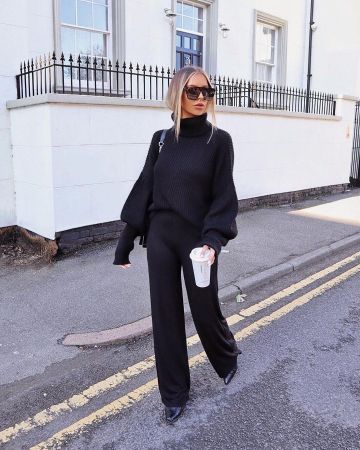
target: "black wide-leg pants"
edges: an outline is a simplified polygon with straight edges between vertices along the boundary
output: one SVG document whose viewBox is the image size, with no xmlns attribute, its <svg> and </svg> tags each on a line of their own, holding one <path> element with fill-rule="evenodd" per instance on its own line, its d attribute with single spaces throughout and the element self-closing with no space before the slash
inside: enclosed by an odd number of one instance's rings
<svg viewBox="0 0 360 450">
<path fill-rule="evenodd" d="M 218 283 L 217 276 L 218 264 L 217 257 L 211 266 L 210 285 L 206 287 L 196 287 L 190 253 L 200 240 L 200 230 L 170 210 L 151 211 L 147 239 L 147 254 L 155 357 L 159 388 L 162 401 L 166 406 L 183 406 L 189 398 L 190 378 L 185 328 L 181 275 L 181 266 L 183 269 L 184 279 L 193 320 L 201 342 L 209 360 L 219 377 L 225 377 L 236 363 L 239 350 L 233 335 L 221 311 L 218 296 Z"/>
</svg>

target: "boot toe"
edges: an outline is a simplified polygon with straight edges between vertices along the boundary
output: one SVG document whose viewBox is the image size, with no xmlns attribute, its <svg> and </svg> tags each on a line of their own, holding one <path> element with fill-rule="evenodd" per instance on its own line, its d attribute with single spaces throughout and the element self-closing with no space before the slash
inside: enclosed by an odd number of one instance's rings
<svg viewBox="0 0 360 450">
<path fill-rule="evenodd" d="M 184 409 L 184 406 L 177 406 L 169 407 L 165 406 L 165 418 L 168 423 L 172 423 L 178 419 L 182 413 Z"/>
<path fill-rule="evenodd" d="M 237 365 L 231 370 L 230 371 L 223 379 L 224 379 L 225 386 L 226 385 L 228 385 L 234 376 L 237 370 L 238 366 Z"/>
</svg>

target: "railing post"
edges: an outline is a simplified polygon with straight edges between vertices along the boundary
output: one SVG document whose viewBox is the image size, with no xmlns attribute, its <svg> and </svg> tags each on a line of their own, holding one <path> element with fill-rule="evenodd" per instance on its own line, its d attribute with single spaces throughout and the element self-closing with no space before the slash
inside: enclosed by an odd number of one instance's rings
<svg viewBox="0 0 360 450">
<path fill-rule="evenodd" d="M 17 95 L 17 99 L 18 99 L 22 98 L 20 96 L 20 80 L 19 82 L 20 75 L 16 75 L 16 85 Z"/>
<path fill-rule="evenodd" d="M 53 79 L 54 83 L 53 92 L 56 93 L 57 91 L 57 82 L 56 65 L 56 59 L 55 50 L 52 57 L 54 70 L 53 69 L 54 81 Z"/>
</svg>

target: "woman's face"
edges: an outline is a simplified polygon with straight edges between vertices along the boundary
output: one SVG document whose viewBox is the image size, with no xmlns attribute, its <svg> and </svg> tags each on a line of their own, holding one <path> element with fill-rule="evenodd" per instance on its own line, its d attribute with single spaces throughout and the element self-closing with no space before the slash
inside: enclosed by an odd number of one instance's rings
<svg viewBox="0 0 360 450">
<path fill-rule="evenodd" d="M 211 98 L 206 100 L 203 96 L 201 91 L 199 97 L 195 100 L 188 100 L 185 90 L 182 94 L 182 104 L 181 102 L 182 110 L 182 118 L 198 116 L 205 113 L 207 110 L 209 102 L 213 100 Z M 194 73 L 189 79 L 186 86 L 206 87 L 210 86 L 206 78 L 203 74 L 199 73 Z"/>
</svg>

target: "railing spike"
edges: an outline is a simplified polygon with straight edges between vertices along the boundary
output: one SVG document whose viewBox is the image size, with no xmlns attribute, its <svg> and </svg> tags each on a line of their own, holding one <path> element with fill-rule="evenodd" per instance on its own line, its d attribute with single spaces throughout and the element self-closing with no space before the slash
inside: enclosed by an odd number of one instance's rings
<svg viewBox="0 0 360 450">
<path fill-rule="evenodd" d="M 334 102 L 328 114 L 334 115 L 336 103 L 332 94 L 328 94 L 322 91 L 314 91 L 294 86 L 288 86 L 278 85 L 259 80 L 248 80 L 233 76 L 217 74 L 208 74 L 208 79 L 216 91 L 216 101 L 222 104 L 228 104 L 234 106 L 242 105 L 242 97 L 248 98 L 244 103 L 251 107 L 261 107 L 257 104 L 258 98 L 262 98 L 262 107 L 278 109 L 278 94 L 285 94 L 289 97 L 282 99 L 280 96 L 280 103 L 284 102 L 283 108 L 290 110 L 302 108 L 303 99 L 299 99 L 300 95 L 311 99 L 312 109 L 324 110 L 322 103 L 329 101 Z M 93 62 L 95 71 L 100 59 L 102 71 L 107 70 L 112 75 L 112 60 L 105 58 L 101 55 L 97 56 L 86 55 L 82 56 L 78 52 L 77 59 L 80 70 L 85 61 L 86 69 L 81 71 L 81 80 L 76 70 L 79 83 L 79 92 L 83 94 L 80 81 L 85 79 L 88 87 L 86 94 L 91 94 L 89 87 L 89 63 Z M 47 69 L 47 58 L 50 65 L 57 66 L 56 62 L 57 58 L 55 51 L 50 52 L 20 62 L 20 74 L 22 75 L 28 71 L 34 78 L 34 63 L 37 70 Z M 171 74 L 176 75 L 176 68 L 153 65 L 149 65 L 149 74 L 146 74 L 147 68 L 145 63 L 142 67 L 144 73 L 140 75 L 141 66 L 137 61 L 136 66 L 137 98 L 139 98 L 139 77 L 142 76 L 144 81 L 144 98 L 146 98 L 145 85 L 145 80 L 155 72 L 156 81 L 160 71 L 162 78 L 161 82 L 163 86 L 165 73 L 170 80 Z M 71 67 L 77 54 L 62 52 L 60 58 L 62 65 L 67 57 Z M 130 95 L 132 98 L 132 84 L 134 65 L 130 60 L 128 67 L 131 75 L 130 84 Z M 116 73 L 117 95 L 121 95 L 118 88 L 119 60 L 115 61 Z M 64 85 L 64 74 L 71 77 L 71 83 L 73 80 L 73 74 L 72 70 L 65 72 L 62 67 L 62 76 Z M 128 73 L 125 70 L 127 65 L 125 60 L 122 66 L 124 70 L 124 84 Z M 272 98 L 271 93 L 276 93 L 276 101 Z M 156 99 L 158 99 L 158 91 L 156 86 Z M 49 70 L 49 77 L 52 78 L 52 72 Z M 35 94 L 33 89 L 32 95 L 37 95 L 37 88 Z M 150 82 L 150 98 L 152 87 Z M 47 71 L 45 71 L 45 84 L 46 80 Z M 54 79 L 57 73 L 54 69 Z M 105 81 L 102 73 L 102 83 Z M 107 82 L 113 80 L 107 77 Z M 73 93 L 72 83 L 70 92 Z M 104 94 L 104 83 L 102 93 Z M 165 95 L 162 88 L 162 95 Z"/>
</svg>

